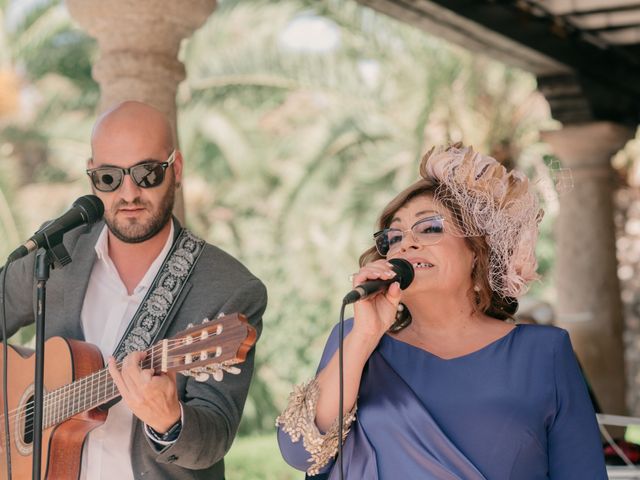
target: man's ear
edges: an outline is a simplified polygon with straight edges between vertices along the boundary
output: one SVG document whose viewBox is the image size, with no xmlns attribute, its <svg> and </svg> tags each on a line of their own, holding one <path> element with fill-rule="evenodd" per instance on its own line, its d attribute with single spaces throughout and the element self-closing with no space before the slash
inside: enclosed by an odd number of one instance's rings
<svg viewBox="0 0 640 480">
<path fill-rule="evenodd" d="M 180 150 L 176 149 L 175 158 L 173 165 L 176 184 L 176 188 L 180 188 L 182 182 L 183 164 L 183 158 L 182 154 Z"/>
<path fill-rule="evenodd" d="M 93 161 L 92 157 L 89 157 L 87 160 L 86 164 L 86 168 L 89 169 L 93 167 Z M 89 177 L 89 183 L 93 194 L 96 195 L 97 193 L 97 191 L 94 186 L 93 183 Z"/>
</svg>

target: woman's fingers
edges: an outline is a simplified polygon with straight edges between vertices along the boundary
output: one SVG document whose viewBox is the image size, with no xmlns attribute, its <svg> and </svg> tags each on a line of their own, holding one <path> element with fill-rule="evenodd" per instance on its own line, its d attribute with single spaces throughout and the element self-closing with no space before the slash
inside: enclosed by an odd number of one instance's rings
<svg viewBox="0 0 640 480">
<path fill-rule="evenodd" d="M 382 279 L 385 280 L 392 278 L 397 274 L 392 269 L 392 265 L 385 260 L 378 260 L 362 267 L 358 273 L 354 274 L 352 282 L 354 287 L 363 283 L 368 280 Z"/>
<path fill-rule="evenodd" d="M 399 282 L 393 282 L 389 287 L 386 292 L 385 297 L 388 302 L 395 308 L 399 305 L 401 298 L 401 290 Z"/>
<path fill-rule="evenodd" d="M 394 281 L 389 287 L 387 291 L 387 297 L 390 301 L 395 302 L 396 300 L 399 302 L 401 295 L 401 290 L 400 285 L 398 281 Z"/>
<path fill-rule="evenodd" d="M 387 331 L 390 325 L 394 322 L 398 305 L 401 297 L 401 290 L 398 282 L 394 281 L 387 289 L 383 289 L 377 294 L 371 295 L 366 299 L 354 303 L 354 314 L 355 320 L 354 329 L 366 336 L 372 336 L 378 338 Z M 353 283 L 354 287 L 367 281 L 377 279 L 386 280 L 394 278 L 396 274 L 392 269 L 392 265 L 383 259 L 365 265 L 353 276 Z"/>
</svg>

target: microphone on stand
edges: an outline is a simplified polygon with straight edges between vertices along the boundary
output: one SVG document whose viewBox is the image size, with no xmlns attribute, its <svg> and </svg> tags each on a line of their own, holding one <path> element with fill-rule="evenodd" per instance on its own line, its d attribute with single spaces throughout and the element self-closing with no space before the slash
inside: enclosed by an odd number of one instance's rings
<svg viewBox="0 0 640 480">
<path fill-rule="evenodd" d="M 367 281 L 357 286 L 344 297 L 343 301 L 343 305 L 354 303 L 367 297 L 387 289 L 389 285 L 397 281 L 401 289 L 405 289 L 410 285 L 414 278 L 414 270 L 410 262 L 404 259 L 396 258 L 388 260 L 393 265 L 392 269 L 396 274 L 393 278 L 385 280 L 379 279 Z"/>
<path fill-rule="evenodd" d="M 104 206 L 101 200 L 95 195 L 86 195 L 77 199 L 69 210 L 61 216 L 50 222 L 38 231 L 28 240 L 11 253 L 8 258 L 7 263 L 10 263 L 29 254 L 32 251 L 42 247 L 46 247 L 48 243 L 48 238 L 58 235 L 62 236 L 67 232 L 79 226 L 86 224 L 92 224 L 101 219 L 104 213 Z"/>
</svg>

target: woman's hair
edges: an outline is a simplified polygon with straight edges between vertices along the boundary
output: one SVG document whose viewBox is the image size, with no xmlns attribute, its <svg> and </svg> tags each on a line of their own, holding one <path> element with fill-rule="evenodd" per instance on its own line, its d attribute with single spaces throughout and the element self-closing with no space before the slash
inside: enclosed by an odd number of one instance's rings
<svg viewBox="0 0 640 480">
<path fill-rule="evenodd" d="M 397 211 L 413 199 L 425 195 L 430 196 L 449 211 L 454 227 L 447 232 L 463 236 L 475 259 L 471 280 L 474 287 L 470 292 L 477 310 L 495 318 L 503 319 L 512 318 L 518 307 L 516 297 L 524 293 L 530 281 L 536 279 L 535 241 L 537 237 L 537 226 L 542 217 L 535 194 L 531 192 L 527 178 L 517 171 L 508 172 L 495 159 L 476 153 L 469 147 L 455 144 L 446 148 L 432 149 L 424 155 L 420 167 L 421 179 L 398 194 L 383 210 L 378 221 L 378 229 L 388 228 Z M 390 330 L 396 331 L 408 325 L 411 321 L 410 312 L 405 307 Z M 361 255 L 359 262 L 361 266 L 372 261 L 382 258 L 374 246 Z"/>
</svg>

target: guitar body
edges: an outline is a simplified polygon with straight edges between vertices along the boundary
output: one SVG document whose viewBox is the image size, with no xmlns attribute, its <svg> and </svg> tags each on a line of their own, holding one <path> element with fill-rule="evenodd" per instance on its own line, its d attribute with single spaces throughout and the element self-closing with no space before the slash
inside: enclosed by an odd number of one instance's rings
<svg viewBox="0 0 640 480">
<path fill-rule="evenodd" d="M 9 413 L 11 450 L 12 479 L 32 479 L 32 435 L 29 426 L 32 422 L 32 416 L 14 414 L 16 409 L 23 413 L 33 397 L 35 370 L 35 355 L 28 356 L 11 346 L 8 352 L 8 395 Z M 77 479 L 80 473 L 82 445 L 88 433 L 106 421 L 107 412 L 96 408 L 78 414 L 63 422 L 45 429 L 43 433 L 41 470 L 43 479 L 52 480 L 70 480 Z M 67 340 L 60 337 L 53 337 L 45 342 L 44 389 L 45 393 L 67 385 L 98 370 L 103 367 L 103 358 L 98 348 L 90 344 L 74 340 Z M 0 480 L 7 480 L 7 471 L 5 450 L 4 415 L 0 421 Z M 0 380 L 0 401 L 4 400 L 4 394 Z M 2 348 L 0 344 L 0 368 L 2 365 Z M 0 402 L 0 414 L 3 406 Z"/>
<path fill-rule="evenodd" d="M 88 433 L 106 421 L 107 412 L 98 407 L 119 396 L 117 386 L 104 366 L 101 351 L 90 343 L 54 337 L 45 342 L 44 375 L 45 404 L 43 409 L 42 480 L 75 480 L 79 478 L 83 444 Z M 223 373 L 236 374 L 241 370 L 234 365 L 243 362 L 256 341 L 257 334 L 244 315 L 236 313 L 217 317 L 213 322 L 205 318 L 200 326 L 191 326 L 171 338 L 162 340 L 146 350 L 147 355 L 139 366 L 161 373 L 178 372 L 183 375 L 195 377 L 196 381 L 206 381 L 210 376 L 217 381 L 222 381 Z M 3 409 L 0 405 L 0 480 L 24 480 L 32 478 L 33 427 L 33 402 L 35 367 L 35 357 L 12 346 L 8 352 L 8 381 L 9 427 L 12 479 L 7 478 Z M 0 380 L 0 403 L 5 399 Z M 0 345 L 0 368 L 2 365 L 2 349 Z M 121 362 L 115 366 L 120 369 Z"/>
</svg>

